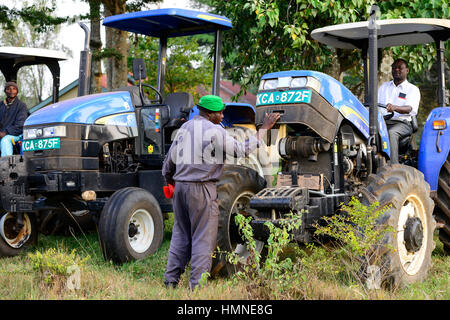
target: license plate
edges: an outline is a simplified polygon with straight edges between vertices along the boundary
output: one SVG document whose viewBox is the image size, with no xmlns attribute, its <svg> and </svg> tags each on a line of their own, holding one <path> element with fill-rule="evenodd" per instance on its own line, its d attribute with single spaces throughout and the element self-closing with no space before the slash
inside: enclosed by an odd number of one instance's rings
<svg viewBox="0 0 450 320">
<path fill-rule="evenodd" d="M 294 90 L 282 91 L 259 93 L 257 96 L 256 106 L 263 105 L 283 104 L 304 103 L 310 103 L 311 99 L 311 95 L 312 91 L 310 90 L 305 89 L 301 90 Z"/>
<path fill-rule="evenodd" d="M 41 138 L 43 139 L 25 140 L 22 143 L 22 150 L 25 151 L 36 151 L 41 150 L 56 149 L 60 149 L 60 138 Z"/>
</svg>

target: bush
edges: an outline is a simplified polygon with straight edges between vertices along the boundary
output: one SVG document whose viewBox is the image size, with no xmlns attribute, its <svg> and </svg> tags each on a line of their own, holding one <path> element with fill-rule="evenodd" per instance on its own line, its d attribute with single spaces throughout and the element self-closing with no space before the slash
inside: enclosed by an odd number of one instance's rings
<svg viewBox="0 0 450 320">
<path fill-rule="evenodd" d="M 264 224 L 269 228 L 270 234 L 267 243 L 267 256 L 263 257 L 260 252 L 256 249 L 256 243 L 253 237 L 253 231 L 250 225 L 251 217 L 245 217 L 239 214 L 235 217 L 236 223 L 245 241 L 249 253 L 249 257 L 246 264 L 242 265 L 241 270 L 234 275 L 234 279 L 238 280 L 242 280 L 246 283 L 249 294 L 255 298 L 278 298 L 288 288 L 292 288 L 292 282 L 295 278 L 295 265 L 290 257 L 282 257 L 283 250 L 293 239 L 293 235 L 292 231 L 299 228 L 301 223 L 302 213 L 298 214 L 289 214 L 286 219 L 280 220 L 280 226 L 275 226 L 271 221 Z M 228 258 L 230 263 L 235 264 L 239 264 L 239 257 L 234 253 L 229 253 Z"/>
<path fill-rule="evenodd" d="M 29 253 L 28 256 L 31 261 L 33 269 L 39 273 L 44 284 L 50 287 L 56 287 L 60 290 L 67 286 L 70 289 L 79 288 L 79 278 L 75 279 L 77 282 L 75 285 L 71 282 L 69 282 L 71 275 L 75 274 L 79 276 L 80 271 L 90 257 L 80 258 L 74 248 L 69 255 L 64 251 L 60 249 L 51 248 L 42 253 L 38 251 L 34 253 Z"/>
<path fill-rule="evenodd" d="M 393 250 L 393 247 L 385 242 L 387 233 L 396 232 L 392 227 L 381 223 L 383 216 L 390 206 L 379 207 L 378 201 L 368 206 L 362 204 L 353 196 L 347 205 L 342 204 L 341 209 L 341 213 L 330 217 L 324 217 L 325 225 L 316 225 L 316 235 L 323 235 L 328 236 L 336 240 L 340 246 L 340 251 L 344 253 L 341 260 L 347 267 L 348 271 L 354 275 L 356 280 L 364 280 L 369 288 L 379 288 L 380 283 L 372 283 L 372 281 L 380 282 L 384 275 L 380 274 L 382 262 L 382 256 L 381 252 L 388 250 Z M 376 276 L 378 280 L 371 279 Z M 357 269 L 356 274 L 353 272 Z"/>
</svg>

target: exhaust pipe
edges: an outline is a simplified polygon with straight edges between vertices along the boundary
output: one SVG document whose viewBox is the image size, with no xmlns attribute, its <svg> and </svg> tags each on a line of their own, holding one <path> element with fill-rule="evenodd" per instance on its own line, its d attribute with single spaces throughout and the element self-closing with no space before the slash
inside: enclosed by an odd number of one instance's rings
<svg viewBox="0 0 450 320">
<path fill-rule="evenodd" d="M 80 27 L 85 31 L 85 39 L 84 50 L 80 52 L 80 67 L 78 85 L 78 96 L 88 95 L 90 90 L 91 66 L 92 54 L 89 47 L 90 37 L 90 31 L 88 27 L 83 23 L 79 23 Z"/>
</svg>

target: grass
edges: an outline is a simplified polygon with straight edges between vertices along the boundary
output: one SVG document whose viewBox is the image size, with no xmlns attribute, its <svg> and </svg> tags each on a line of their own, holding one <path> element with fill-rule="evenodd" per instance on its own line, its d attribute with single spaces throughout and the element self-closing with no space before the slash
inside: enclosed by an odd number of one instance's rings
<svg viewBox="0 0 450 320">
<path fill-rule="evenodd" d="M 0 259 L 0 296 L 4 299 L 20 299 L 25 300 L 43 299 L 110 300 L 139 300 L 143 299 L 188 300 L 206 299 L 210 300 L 223 299 L 228 300 L 243 299 L 331 299 L 335 300 L 360 299 L 393 299 L 402 300 L 417 299 L 450 300 L 450 256 L 444 256 L 442 245 L 436 237 L 437 246 L 433 253 L 433 265 L 427 280 L 395 291 L 375 290 L 367 293 L 356 283 L 352 282 L 338 265 L 323 248 L 308 249 L 289 246 L 284 254 L 299 262 L 301 267 L 297 272 L 291 288 L 281 294 L 269 292 L 262 295 L 255 295 L 255 291 L 248 290 L 248 283 L 231 279 L 214 279 L 209 281 L 207 287 L 192 291 L 188 290 L 188 273 L 183 274 L 178 289 L 165 290 L 163 282 L 173 222 L 169 219 L 166 223 L 163 245 L 155 254 L 145 259 L 117 266 L 103 260 L 96 233 L 74 237 L 50 236 L 40 235 L 38 244 L 17 257 Z M 68 254 L 74 249 L 81 259 L 90 257 L 82 268 L 80 288 L 76 290 L 69 290 L 62 286 L 49 286 L 42 280 L 42 276 L 38 271 L 34 270 L 28 253 L 43 252 L 50 248 L 56 248 Z"/>
</svg>

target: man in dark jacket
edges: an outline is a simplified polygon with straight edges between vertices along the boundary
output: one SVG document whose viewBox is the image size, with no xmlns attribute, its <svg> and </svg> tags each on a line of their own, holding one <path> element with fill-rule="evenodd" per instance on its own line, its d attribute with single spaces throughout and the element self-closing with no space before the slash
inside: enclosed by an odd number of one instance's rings
<svg viewBox="0 0 450 320">
<path fill-rule="evenodd" d="M 10 81 L 5 83 L 5 89 L 6 99 L 0 103 L 0 146 L 1 156 L 13 155 L 13 145 L 12 141 L 17 142 L 20 138 L 23 132 L 23 126 L 25 121 L 28 116 L 28 109 L 25 103 L 24 103 L 18 99 L 18 85 L 14 82 Z"/>
<path fill-rule="evenodd" d="M 210 272 L 212 261 L 212 254 L 215 248 L 217 239 L 219 211 L 217 199 L 216 183 L 223 172 L 225 154 L 235 157 L 241 157 L 247 155 L 256 148 L 266 131 L 271 129 L 280 116 L 277 112 L 267 115 L 258 133 L 243 143 L 239 142 L 229 135 L 219 124 L 222 120 L 224 105 L 220 97 L 211 95 L 202 96 L 198 104 L 200 114 L 184 124 L 179 130 L 164 162 L 162 173 L 167 183 L 175 185 L 173 200 L 174 222 L 165 278 L 166 287 L 175 287 L 190 260 L 191 261 L 190 288 L 194 288 L 198 285 L 203 273 Z"/>
</svg>

